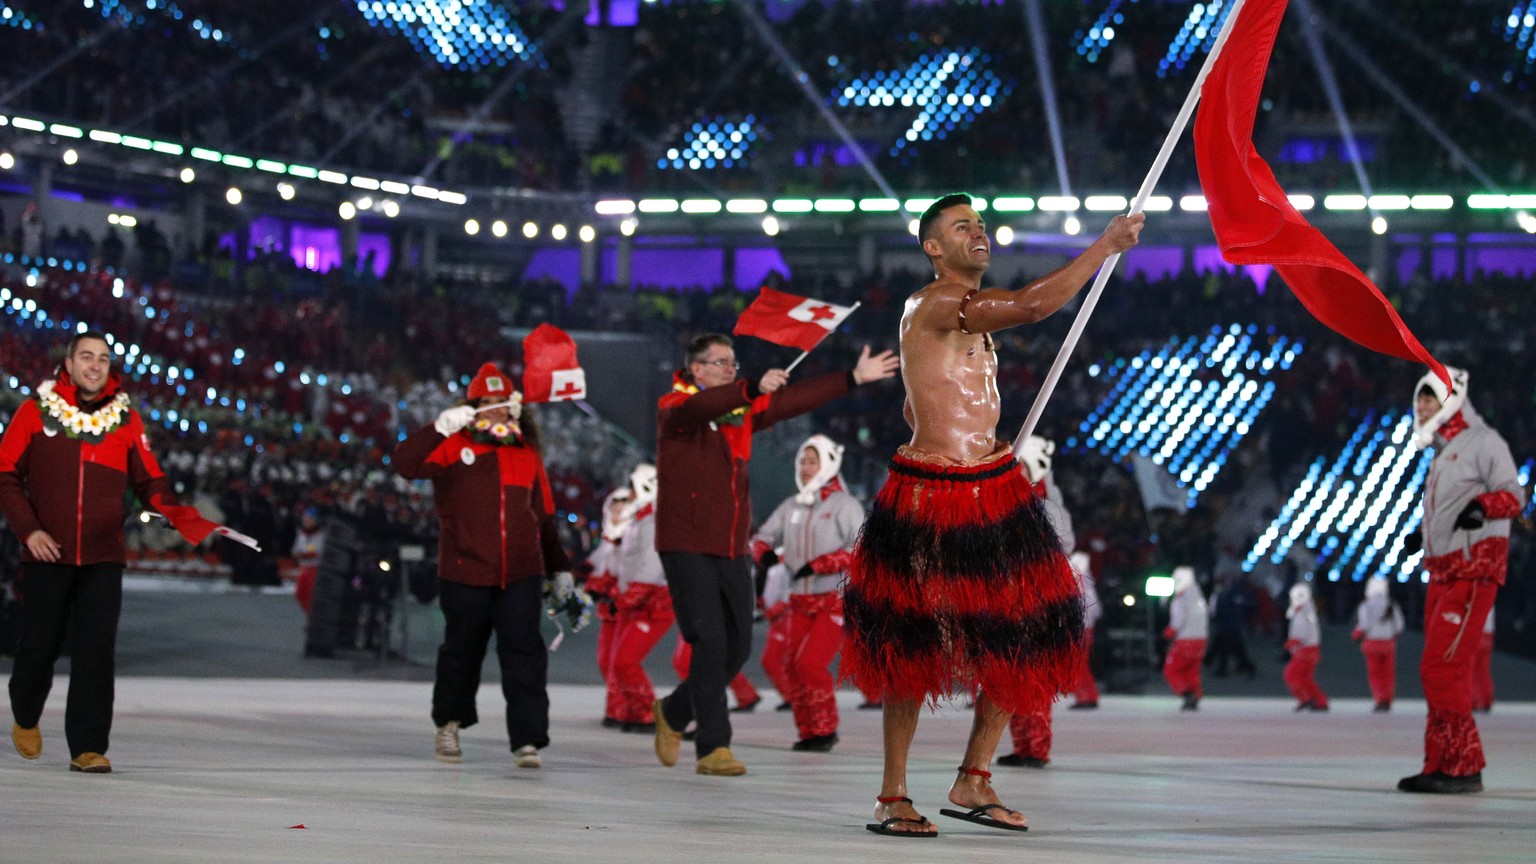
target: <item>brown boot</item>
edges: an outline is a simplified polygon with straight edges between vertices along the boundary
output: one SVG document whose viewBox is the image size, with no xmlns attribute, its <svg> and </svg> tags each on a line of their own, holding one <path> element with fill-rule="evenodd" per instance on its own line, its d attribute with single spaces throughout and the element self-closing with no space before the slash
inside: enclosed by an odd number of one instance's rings
<svg viewBox="0 0 1536 864">
<path fill-rule="evenodd" d="M 674 766 L 679 759 L 682 734 L 672 728 L 665 719 L 661 700 L 657 700 L 653 705 L 653 713 L 655 721 L 655 752 L 661 764 L 668 767 Z"/>
<path fill-rule="evenodd" d="M 12 733 L 13 743 L 18 753 L 24 758 L 30 760 L 35 760 L 39 758 L 42 750 L 42 738 L 38 727 L 27 729 L 13 723 L 13 729 Z"/>
<path fill-rule="evenodd" d="M 99 753 L 85 752 L 70 761 L 70 770 L 75 772 L 92 773 L 110 773 L 112 769 L 111 764 L 105 756 Z"/>
<path fill-rule="evenodd" d="M 696 773 L 703 775 L 720 776 L 738 776 L 746 773 L 746 768 L 744 764 L 733 756 L 728 748 L 720 747 L 697 761 Z"/>
</svg>

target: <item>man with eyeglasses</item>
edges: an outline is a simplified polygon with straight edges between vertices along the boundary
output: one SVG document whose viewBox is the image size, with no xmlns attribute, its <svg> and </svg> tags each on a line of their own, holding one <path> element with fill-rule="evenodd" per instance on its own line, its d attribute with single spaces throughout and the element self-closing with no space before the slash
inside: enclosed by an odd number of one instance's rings
<svg viewBox="0 0 1536 864">
<path fill-rule="evenodd" d="M 697 774 L 733 776 L 746 773 L 745 766 L 730 753 L 731 730 L 726 697 L 726 684 L 743 667 L 750 653 L 754 597 L 748 541 L 752 520 L 748 484 L 752 434 L 845 396 L 855 386 L 894 377 L 900 362 L 891 350 L 872 355 L 866 345 L 852 371 L 821 376 L 791 385 L 784 369 L 770 369 L 755 382 L 739 379 L 732 339 L 724 334 L 704 334 L 688 344 L 684 368 L 676 372 L 673 390 L 658 402 L 658 428 L 656 540 L 681 633 L 693 649 L 687 679 L 654 706 L 656 754 L 663 765 L 672 766 L 679 758 L 683 728 L 696 721 Z"/>
</svg>

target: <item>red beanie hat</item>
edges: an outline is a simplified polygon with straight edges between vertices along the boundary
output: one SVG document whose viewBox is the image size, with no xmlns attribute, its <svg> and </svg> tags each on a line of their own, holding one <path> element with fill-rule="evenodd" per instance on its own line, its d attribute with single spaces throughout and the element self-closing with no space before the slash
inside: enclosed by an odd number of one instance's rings
<svg viewBox="0 0 1536 864">
<path fill-rule="evenodd" d="M 467 399 L 476 400 L 491 397 L 505 399 L 510 397 L 514 391 L 511 380 L 492 363 L 487 363 L 482 365 L 468 388 Z"/>
</svg>

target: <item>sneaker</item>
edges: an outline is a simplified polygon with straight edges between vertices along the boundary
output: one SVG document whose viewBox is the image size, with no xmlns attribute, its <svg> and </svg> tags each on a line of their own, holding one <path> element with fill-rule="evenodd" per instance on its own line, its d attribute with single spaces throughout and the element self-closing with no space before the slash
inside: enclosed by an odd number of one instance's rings
<svg viewBox="0 0 1536 864">
<path fill-rule="evenodd" d="M 787 701 L 783 701 L 773 709 L 777 712 L 787 712 L 792 711 L 792 705 Z"/>
<path fill-rule="evenodd" d="M 655 751 L 659 761 L 663 766 L 670 767 L 676 764 L 679 758 L 681 744 L 683 736 L 669 725 L 665 717 L 661 700 L 657 700 L 652 707 L 654 719 Z"/>
<path fill-rule="evenodd" d="M 605 716 L 600 723 L 603 728 L 620 728 L 624 725 L 623 721 L 610 716 Z"/>
<path fill-rule="evenodd" d="M 840 740 L 836 732 L 826 735 L 814 736 L 796 741 L 791 750 L 805 752 L 830 752 L 835 744 Z"/>
<path fill-rule="evenodd" d="M 1329 705 L 1326 703 L 1311 702 L 1308 706 L 1308 710 L 1313 713 L 1324 713 L 1329 712 Z"/>
<path fill-rule="evenodd" d="M 434 743 L 435 756 L 438 760 L 445 763 L 462 763 L 462 752 L 459 739 L 459 723 L 455 721 L 450 721 L 442 726 L 437 728 Z"/>
<path fill-rule="evenodd" d="M 1197 711 L 1200 698 L 1194 691 L 1190 691 L 1183 694 L 1183 702 L 1180 708 L 1181 711 Z"/>
<path fill-rule="evenodd" d="M 112 768 L 108 759 L 101 753 L 87 752 L 75 757 L 71 760 L 69 770 L 73 772 L 92 773 L 110 773 Z"/>
<path fill-rule="evenodd" d="M 746 774 L 746 767 L 740 760 L 736 759 L 726 747 L 719 747 L 706 756 L 699 759 L 696 768 L 696 773 L 703 775 L 720 776 L 738 776 Z"/>
<path fill-rule="evenodd" d="M 655 723 L 637 722 L 625 722 L 621 724 L 621 731 L 627 733 L 650 734 L 654 733 Z"/>
<path fill-rule="evenodd" d="M 729 709 L 729 713 L 750 713 L 754 711 L 761 700 L 761 697 L 749 702 L 740 704 Z"/>
<path fill-rule="evenodd" d="M 879 710 L 883 709 L 883 701 L 867 700 L 857 706 L 858 710 Z"/>
<path fill-rule="evenodd" d="M 996 759 L 996 763 L 1001 766 L 1014 767 L 1043 768 L 1048 764 L 1049 760 L 1017 753 L 1010 753 Z"/>
<path fill-rule="evenodd" d="M 1097 701 L 1082 701 L 1080 702 L 1076 702 L 1069 706 L 1069 710 L 1096 710 L 1099 706 Z"/>
<path fill-rule="evenodd" d="M 1388 713 L 1391 709 L 1391 701 L 1383 700 L 1375 703 L 1373 709 L 1373 713 Z"/>
<path fill-rule="evenodd" d="M 13 729 L 12 736 L 14 745 L 19 755 L 28 760 L 35 760 L 39 758 L 42 750 L 42 740 L 39 727 L 34 727 L 27 729 L 13 723 Z"/>
<path fill-rule="evenodd" d="M 541 768 L 542 764 L 537 748 L 532 745 L 525 745 L 514 750 L 514 757 L 515 765 L 520 768 L 531 769 Z"/>
<path fill-rule="evenodd" d="M 1416 793 L 1443 794 L 1462 794 L 1483 792 L 1480 772 L 1464 776 L 1455 776 L 1439 772 L 1415 774 L 1399 781 L 1397 788 L 1401 791 Z"/>
</svg>

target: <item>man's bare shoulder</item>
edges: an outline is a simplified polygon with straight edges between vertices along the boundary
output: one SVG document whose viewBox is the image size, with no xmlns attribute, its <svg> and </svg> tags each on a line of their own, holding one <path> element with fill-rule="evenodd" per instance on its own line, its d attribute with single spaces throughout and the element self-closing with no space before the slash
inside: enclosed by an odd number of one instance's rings
<svg viewBox="0 0 1536 864">
<path fill-rule="evenodd" d="M 933 282 L 912 294 L 907 303 L 909 316 L 920 320 L 938 317 L 946 320 L 958 314 L 959 304 L 971 288 L 960 282 L 941 279 Z"/>
</svg>

